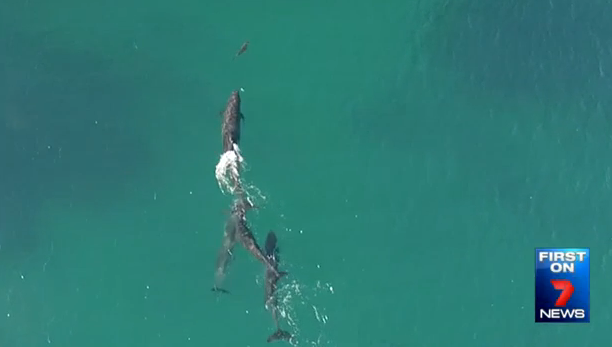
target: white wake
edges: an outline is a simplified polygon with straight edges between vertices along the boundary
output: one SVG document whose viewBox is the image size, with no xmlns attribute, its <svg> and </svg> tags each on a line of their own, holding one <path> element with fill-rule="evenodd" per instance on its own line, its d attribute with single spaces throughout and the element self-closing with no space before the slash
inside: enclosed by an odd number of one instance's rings
<svg viewBox="0 0 612 347">
<path fill-rule="evenodd" d="M 233 144 L 233 149 L 222 154 L 218 163 L 216 166 L 215 173 L 216 179 L 220 188 L 223 193 L 229 193 L 233 194 L 235 190 L 241 183 L 240 178 L 241 172 L 245 163 L 240 151 L 238 144 Z"/>
</svg>

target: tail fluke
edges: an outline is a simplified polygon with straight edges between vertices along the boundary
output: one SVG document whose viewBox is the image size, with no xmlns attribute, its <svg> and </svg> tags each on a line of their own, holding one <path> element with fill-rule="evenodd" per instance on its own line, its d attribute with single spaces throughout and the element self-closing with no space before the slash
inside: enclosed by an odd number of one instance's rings
<svg viewBox="0 0 612 347">
<path fill-rule="evenodd" d="M 216 292 L 227 294 L 231 294 L 230 293 L 228 290 L 218 287 L 214 286 L 216 287 L 211 288 L 211 291 Z"/>
<path fill-rule="evenodd" d="M 278 330 L 267 338 L 267 342 L 271 342 L 279 340 L 291 341 L 292 335 L 288 332 L 281 329 L 278 329 Z"/>
</svg>

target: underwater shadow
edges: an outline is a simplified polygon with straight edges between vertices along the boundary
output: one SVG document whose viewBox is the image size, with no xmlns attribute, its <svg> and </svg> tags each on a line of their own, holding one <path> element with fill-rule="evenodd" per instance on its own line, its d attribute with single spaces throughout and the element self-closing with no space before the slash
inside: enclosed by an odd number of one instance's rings
<svg viewBox="0 0 612 347">
<path fill-rule="evenodd" d="M 145 86 L 111 57 L 105 57 L 93 51 L 56 42 L 50 33 L 24 33 L 18 29 L 3 26 L 0 36 L 0 148 L 0 240 L 3 252 L 30 252 L 35 249 L 41 228 L 36 226 L 36 217 L 42 205 L 48 200 L 60 197 L 74 203 L 95 206 L 100 203 L 100 197 L 108 197 L 104 202 L 109 204 L 125 196 L 125 186 L 136 183 L 150 169 L 152 156 L 135 124 L 135 118 L 139 113 L 138 104 Z"/>
</svg>

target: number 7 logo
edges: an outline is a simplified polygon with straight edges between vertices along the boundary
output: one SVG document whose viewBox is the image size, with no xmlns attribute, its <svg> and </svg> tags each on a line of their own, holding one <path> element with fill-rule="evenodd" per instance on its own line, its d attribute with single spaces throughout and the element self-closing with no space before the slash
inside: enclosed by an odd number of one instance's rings
<svg viewBox="0 0 612 347">
<path fill-rule="evenodd" d="M 571 282 L 572 281 L 566 280 L 551 280 L 552 284 L 556 290 L 560 290 L 562 291 L 555 303 L 555 306 L 559 307 L 565 307 L 567 303 L 570 299 L 574 291 L 574 287 Z"/>
</svg>

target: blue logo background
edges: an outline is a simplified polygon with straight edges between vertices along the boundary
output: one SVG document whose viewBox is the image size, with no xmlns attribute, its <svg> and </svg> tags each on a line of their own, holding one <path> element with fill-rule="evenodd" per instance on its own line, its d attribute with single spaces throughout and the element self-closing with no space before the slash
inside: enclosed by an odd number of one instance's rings
<svg viewBox="0 0 612 347">
<path fill-rule="evenodd" d="M 573 248 L 543 249 L 537 248 L 535 254 L 536 267 L 535 280 L 535 322 L 572 323 L 588 323 L 590 320 L 590 248 Z M 575 261 L 575 273 L 553 273 L 550 269 L 551 262 L 548 258 L 541 262 L 539 260 L 539 254 L 548 252 L 586 252 L 584 262 Z M 570 318 L 550 319 L 545 317 L 541 319 L 539 313 L 540 309 L 555 309 L 553 308 L 576 309 L 585 309 L 585 319 Z M 562 291 L 555 289 L 551 283 L 552 279 L 557 280 L 570 280 L 574 288 L 574 292 L 565 307 L 556 307 L 555 303 Z"/>
</svg>

